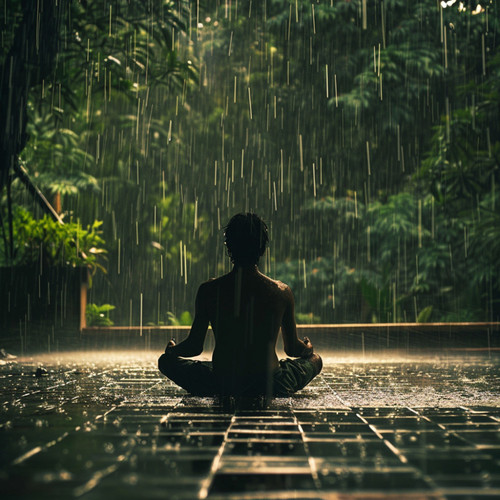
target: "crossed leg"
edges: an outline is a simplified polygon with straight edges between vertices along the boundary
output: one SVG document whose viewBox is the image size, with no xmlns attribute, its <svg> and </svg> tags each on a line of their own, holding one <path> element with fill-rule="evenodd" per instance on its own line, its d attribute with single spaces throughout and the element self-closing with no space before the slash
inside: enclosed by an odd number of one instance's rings
<svg viewBox="0 0 500 500">
<path fill-rule="evenodd" d="M 273 389 L 273 395 L 279 397 L 286 397 L 290 396 L 303 388 L 313 380 L 322 370 L 322 360 L 320 356 L 315 353 L 306 358 L 288 359 L 280 360 L 280 369 L 274 374 Z"/>
<path fill-rule="evenodd" d="M 176 384 L 195 396 L 215 396 L 220 392 L 220 388 L 212 369 L 212 363 L 189 360 L 165 353 L 161 355 L 158 361 L 159 370 Z M 280 369 L 274 374 L 272 385 L 272 394 L 277 397 L 285 397 L 290 396 L 304 387 L 322 371 L 322 360 L 319 355 L 314 354 L 307 358 L 280 360 Z"/>
<path fill-rule="evenodd" d="M 214 374 L 213 374 L 211 362 L 194 361 L 167 354 L 162 354 L 158 361 L 159 370 L 171 380 L 178 385 L 190 393 L 196 396 L 214 396 L 217 392 L 217 387 Z"/>
</svg>

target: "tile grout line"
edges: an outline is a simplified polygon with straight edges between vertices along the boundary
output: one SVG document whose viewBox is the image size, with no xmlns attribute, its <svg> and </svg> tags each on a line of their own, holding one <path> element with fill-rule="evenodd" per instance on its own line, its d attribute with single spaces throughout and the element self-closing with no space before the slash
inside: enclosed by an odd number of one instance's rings
<svg viewBox="0 0 500 500">
<path fill-rule="evenodd" d="M 201 500 L 207 498 L 209 490 L 219 466 L 225 448 L 227 444 L 230 430 L 233 424 L 236 420 L 236 416 L 233 415 L 229 424 L 224 434 L 224 438 L 220 447 L 212 462 L 212 464 L 209 473 L 206 478 L 202 482 L 201 487 L 198 494 L 198 498 Z"/>
<path fill-rule="evenodd" d="M 305 438 L 306 438 L 305 433 L 302 427 L 297 418 L 297 416 L 292 409 L 294 420 L 300 433 L 309 466 L 311 471 L 311 475 L 313 479 L 314 484 L 317 490 L 320 490 L 320 482 L 317 471 L 316 462 L 313 457 L 310 453 L 308 444 Z"/>
</svg>

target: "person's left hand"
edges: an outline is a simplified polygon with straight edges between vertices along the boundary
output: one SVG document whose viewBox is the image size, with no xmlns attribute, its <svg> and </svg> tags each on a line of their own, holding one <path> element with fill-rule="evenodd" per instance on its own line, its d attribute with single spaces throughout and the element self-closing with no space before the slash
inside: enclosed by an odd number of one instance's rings
<svg viewBox="0 0 500 500">
<path fill-rule="evenodd" d="M 167 344 L 166 348 L 165 349 L 165 353 L 172 348 L 176 345 L 174 340 L 172 338 Z"/>
</svg>

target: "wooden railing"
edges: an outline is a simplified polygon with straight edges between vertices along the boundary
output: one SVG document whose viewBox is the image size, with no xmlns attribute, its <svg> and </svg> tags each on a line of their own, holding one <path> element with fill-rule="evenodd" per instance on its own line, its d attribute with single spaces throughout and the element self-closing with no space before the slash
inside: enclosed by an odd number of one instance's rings
<svg viewBox="0 0 500 500">
<path fill-rule="evenodd" d="M 329 349 L 345 351 L 356 350 L 372 350 L 389 349 L 402 350 L 425 349 L 500 349 L 500 322 L 457 322 L 453 323 L 389 323 L 367 324 L 334 324 L 296 325 L 299 337 L 308 336 L 317 349 Z M 87 346 L 104 348 L 117 347 L 133 347 L 162 348 L 172 337 L 178 342 L 187 337 L 190 326 L 114 326 L 112 327 L 87 327 L 82 330 L 82 339 Z M 207 349 L 213 348 L 213 336 L 208 332 L 206 344 Z"/>
</svg>

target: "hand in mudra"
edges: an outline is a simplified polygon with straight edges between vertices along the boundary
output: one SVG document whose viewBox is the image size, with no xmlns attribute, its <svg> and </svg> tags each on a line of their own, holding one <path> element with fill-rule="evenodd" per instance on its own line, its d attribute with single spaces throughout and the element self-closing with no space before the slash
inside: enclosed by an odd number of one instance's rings
<svg viewBox="0 0 500 500">
<path fill-rule="evenodd" d="M 310 357 L 313 353 L 313 346 L 308 337 L 304 337 L 303 341 L 305 345 L 305 347 L 301 354 L 301 357 L 304 358 Z"/>
<path fill-rule="evenodd" d="M 167 344 L 167 345 L 165 349 L 165 353 L 167 353 L 169 349 L 175 346 L 176 345 L 174 340 L 172 338 Z"/>
</svg>

